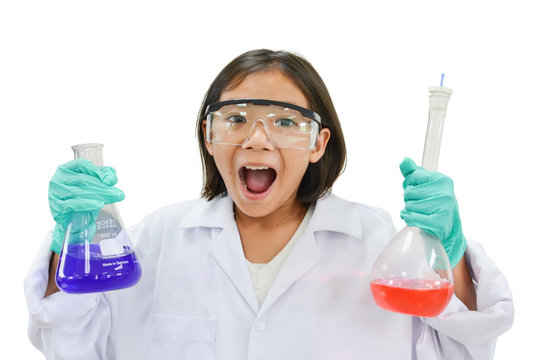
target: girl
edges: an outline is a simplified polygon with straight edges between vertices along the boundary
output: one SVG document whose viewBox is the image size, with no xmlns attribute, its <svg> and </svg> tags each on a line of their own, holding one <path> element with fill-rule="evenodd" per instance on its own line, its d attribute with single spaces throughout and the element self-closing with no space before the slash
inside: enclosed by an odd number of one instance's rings
<svg viewBox="0 0 540 360">
<path fill-rule="evenodd" d="M 168 206 L 150 215 L 129 231 L 144 272 L 139 283 L 132 288 L 106 293 L 74 295 L 59 292 L 53 280 L 64 229 L 58 225 L 39 253 L 27 277 L 25 286 L 30 311 L 29 334 L 31 341 L 49 358 L 114 359 L 407 359 L 485 359 L 493 356 L 496 337 L 511 326 L 514 306 L 505 279 L 478 244 L 464 239 L 450 179 L 442 174 L 427 172 L 407 159 L 401 164 L 404 181 L 406 206 L 402 216 L 409 225 L 421 227 L 440 236 L 454 268 L 455 294 L 446 310 L 438 318 L 417 318 L 378 309 L 371 297 L 368 274 L 379 252 L 396 232 L 386 211 L 341 199 L 331 193 L 332 185 L 345 166 L 345 145 L 338 118 L 325 85 L 313 67 L 303 57 L 283 51 L 256 50 L 242 54 L 225 67 L 211 85 L 201 106 L 197 127 L 204 176 L 203 199 Z M 123 200 L 123 192 L 113 187 L 117 180 L 113 168 L 96 167 L 88 161 L 76 160 L 60 166 L 50 183 L 49 199 L 53 215 L 59 225 L 72 211 L 98 210 L 103 204 Z"/>
</svg>

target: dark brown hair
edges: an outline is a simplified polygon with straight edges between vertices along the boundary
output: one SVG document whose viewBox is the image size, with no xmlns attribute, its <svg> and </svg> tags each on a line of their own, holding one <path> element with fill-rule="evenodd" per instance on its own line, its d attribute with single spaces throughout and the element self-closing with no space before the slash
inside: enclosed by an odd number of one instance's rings
<svg viewBox="0 0 540 360">
<path fill-rule="evenodd" d="M 201 194 L 203 198 L 210 200 L 227 192 L 225 184 L 218 170 L 213 158 L 206 149 L 202 123 L 205 111 L 208 105 L 218 101 L 223 91 L 234 88 L 239 84 L 250 74 L 263 71 L 280 70 L 296 84 L 308 101 L 310 109 L 318 113 L 322 120 L 322 127 L 330 129 L 331 135 L 324 154 L 318 162 L 309 164 L 300 184 L 297 194 L 297 200 L 304 204 L 310 204 L 321 198 L 330 191 L 334 182 L 343 171 L 345 167 L 346 157 L 346 149 L 343 135 L 338 117 L 328 91 L 322 79 L 310 63 L 301 56 L 285 51 L 275 51 L 264 49 L 247 51 L 233 60 L 218 74 L 205 95 L 199 113 L 197 125 L 197 133 L 203 169 L 203 178 L 204 184 Z"/>
</svg>

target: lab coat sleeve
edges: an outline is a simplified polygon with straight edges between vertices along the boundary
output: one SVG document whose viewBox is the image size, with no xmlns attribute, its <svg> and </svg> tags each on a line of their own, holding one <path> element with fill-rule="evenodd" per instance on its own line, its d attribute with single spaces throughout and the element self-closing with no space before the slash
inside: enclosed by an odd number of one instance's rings
<svg viewBox="0 0 540 360">
<path fill-rule="evenodd" d="M 512 326 L 514 315 L 514 309 L 511 291 L 503 274 L 486 254 L 480 244 L 469 241 L 467 247 L 465 256 L 473 277 L 477 295 L 477 311 L 469 311 L 465 305 L 454 295 L 444 312 L 435 318 L 415 318 L 413 332 L 415 337 L 413 346 L 415 351 L 416 359 L 492 359 L 494 354 L 496 338 Z"/>
<path fill-rule="evenodd" d="M 81 294 L 71 295 L 60 291 L 45 298 L 43 296 L 47 287 L 49 272 L 51 233 L 49 233 L 38 252 L 25 279 L 24 286 L 29 313 L 28 330 L 28 335 L 33 345 L 37 347 L 48 359 L 104 359 L 111 358 L 110 354 L 112 349 L 108 341 L 111 324 L 111 314 L 106 297 L 102 294 Z"/>
</svg>

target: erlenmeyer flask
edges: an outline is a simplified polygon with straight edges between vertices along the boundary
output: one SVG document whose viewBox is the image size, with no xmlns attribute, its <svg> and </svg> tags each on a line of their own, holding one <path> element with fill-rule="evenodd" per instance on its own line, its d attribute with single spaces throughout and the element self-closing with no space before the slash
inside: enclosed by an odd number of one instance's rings
<svg viewBox="0 0 540 360">
<path fill-rule="evenodd" d="M 440 240 L 434 236 L 418 228 L 405 226 L 383 250 L 374 264 L 371 274 L 371 289 L 375 301 L 381 308 L 392 311 L 422 317 L 433 317 L 439 315 L 445 308 L 452 297 L 454 286 L 451 266 L 448 257 Z M 444 87 L 431 87 L 429 117 L 423 156 L 422 167 L 430 171 L 436 171 L 438 162 L 443 124 L 448 103 L 452 90 Z"/>
<path fill-rule="evenodd" d="M 74 212 L 71 217 L 67 226 L 56 274 L 56 282 L 60 290 L 70 293 L 86 293 L 107 291 L 125 288 L 135 285 L 141 277 L 141 269 L 128 235 L 115 204 L 107 204 L 98 212 Z M 81 144 L 72 147 L 76 159 L 83 158 L 91 161 L 97 166 L 103 166 L 102 144 Z"/>
</svg>

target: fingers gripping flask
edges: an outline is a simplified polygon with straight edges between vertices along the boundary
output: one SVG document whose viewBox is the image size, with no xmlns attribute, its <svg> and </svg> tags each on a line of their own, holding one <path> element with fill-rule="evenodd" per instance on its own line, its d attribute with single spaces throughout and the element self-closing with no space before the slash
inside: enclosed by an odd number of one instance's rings
<svg viewBox="0 0 540 360">
<path fill-rule="evenodd" d="M 371 271 L 371 289 L 375 301 L 381 308 L 400 313 L 423 317 L 433 317 L 439 315 L 446 307 L 452 296 L 454 288 L 452 270 L 448 257 L 440 240 L 436 237 L 416 227 L 410 227 L 406 226 L 396 235 L 380 254 Z M 430 171 L 436 171 L 438 162 L 443 125 L 448 103 L 452 90 L 444 87 L 431 87 L 429 116 L 423 156 L 422 167 Z"/>
<path fill-rule="evenodd" d="M 73 212 L 67 226 L 56 274 L 56 281 L 58 288 L 67 293 L 88 293 L 115 290 L 130 287 L 137 283 L 141 275 L 141 269 L 129 237 L 115 204 L 106 204 L 98 211 Z M 76 159 L 83 158 L 93 162 L 97 166 L 103 166 L 102 144 L 81 144 L 72 147 Z"/>
</svg>

